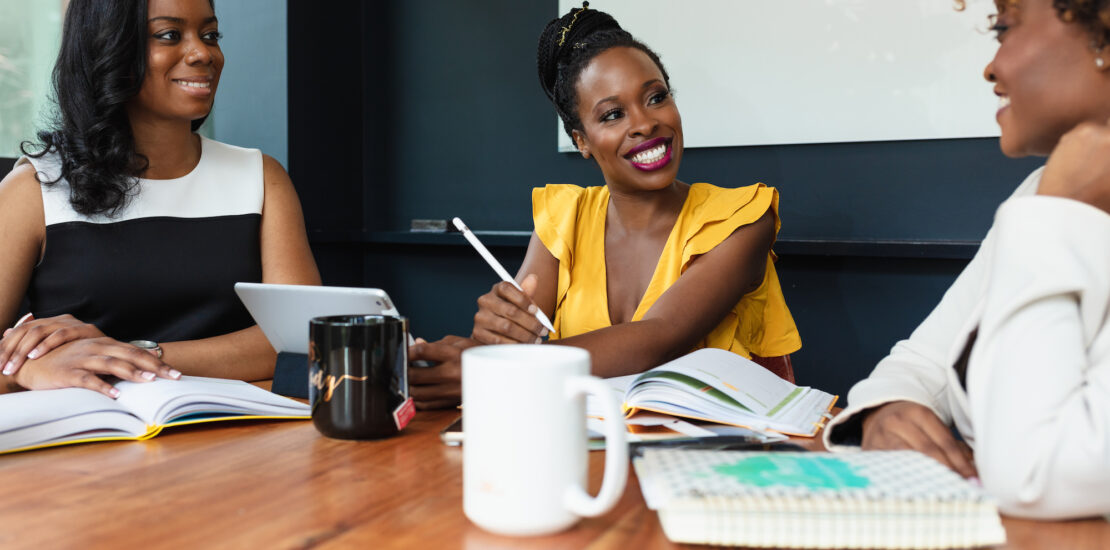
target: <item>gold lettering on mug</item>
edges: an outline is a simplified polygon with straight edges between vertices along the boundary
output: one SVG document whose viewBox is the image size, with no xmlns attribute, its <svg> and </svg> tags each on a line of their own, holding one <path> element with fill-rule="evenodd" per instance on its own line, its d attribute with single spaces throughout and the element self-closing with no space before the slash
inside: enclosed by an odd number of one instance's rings
<svg viewBox="0 0 1110 550">
<path fill-rule="evenodd" d="M 345 380 L 358 381 L 364 381 L 368 379 L 368 376 L 358 377 L 346 374 L 339 377 L 333 375 L 329 375 L 325 377 L 322 370 L 317 370 L 311 377 L 310 382 L 319 390 L 323 390 L 326 385 L 327 389 L 323 397 L 325 402 L 329 401 L 332 397 L 334 390 L 342 384 Z"/>
</svg>

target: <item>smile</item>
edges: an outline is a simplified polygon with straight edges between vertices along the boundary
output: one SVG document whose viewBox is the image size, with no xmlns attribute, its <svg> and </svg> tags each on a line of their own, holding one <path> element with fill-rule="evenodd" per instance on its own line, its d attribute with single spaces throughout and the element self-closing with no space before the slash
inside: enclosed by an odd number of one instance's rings
<svg viewBox="0 0 1110 550">
<path fill-rule="evenodd" d="M 999 101 L 998 108 L 996 112 L 996 120 L 1001 116 L 1002 112 L 1006 110 L 1010 105 L 1011 101 L 1008 95 L 999 95 Z"/>
<path fill-rule="evenodd" d="M 174 83 L 185 86 L 193 88 L 199 88 L 206 89 L 210 88 L 210 82 L 201 82 L 181 80 L 173 80 Z"/>
<path fill-rule="evenodd" d="M 672 157 L 671 138 L 657 138 L 644 143 L 635 148 L 624 156 L 632 163 L 635 168 L 644 171 L 653 171 L 661 168 L 667 165 L 670 161 Z"/>
</svg>

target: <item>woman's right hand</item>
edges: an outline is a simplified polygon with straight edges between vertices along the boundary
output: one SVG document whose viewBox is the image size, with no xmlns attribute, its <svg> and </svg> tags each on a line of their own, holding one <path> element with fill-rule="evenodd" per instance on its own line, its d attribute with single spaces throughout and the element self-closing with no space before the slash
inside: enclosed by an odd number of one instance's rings
<svg viewBox="0 0 1110 550">
<path fill-rule="evenodd" d="M 970 448 L 964 443 L 956 440 L 951 431 L 932 410 L 920 404 L 908 401 L 895 401 L 880 406 L 869 413 L 863 422 L 861 448 L 865 450 L 885 450 L 912 449 L 923 453 L 944 464 L 965 478 L 977 477 L 977 473 Z"/>
<path fill-rule="evenodd" d="M 478 299 L 479 310 L 475 315 L 472 339 L 484 344 L 529 343 L 540 343 L 547 332 L 534 313 L 539 309 L 531 299 L 537 287 L 538 279 L 533 273 L 522 279 L 521 286 L 524 291 L 516 289 L 510 282 L 499 282 L 492 287 L 491 291 Z"/>
<path fill-rule="evenodd" d="M 36 359 L 29 360 L 13 377 L 14 382 L 25 389 L 34 390 L 81 387 L 96 391 L 113 398 L 118 397 L 119 391 L 99 376 L 110 375 L 125 380 L 136 382 L 149 382 L 158 377 L 178 380 L 181 375 L 153 355 L 137 347 L 106 337 L 78 339 L 64 344 Z"/>
<path fill-rule="evenodd" d="M 65 314 L 44 319 L 35 319 L 30 315 L 28 320 L 4 331 L 0 344 L 0 363 L 3 375 L 14 375 L 27 359 L 34 359 L 42 356 L 61 345 L 78 339 L 103 337 L 104 335 L 96 326 L 83 322 L 68 314 Z"/>
<path fill-rule="evenodd" d="M 1063 197 L 1084 202 L 1110 213 L 1110 123 L 1099 123 L 1085 122 L 1077 126 L 1062 136 L 1047 161 L 1038 189 L 1038 194 Z"/>
</svg>

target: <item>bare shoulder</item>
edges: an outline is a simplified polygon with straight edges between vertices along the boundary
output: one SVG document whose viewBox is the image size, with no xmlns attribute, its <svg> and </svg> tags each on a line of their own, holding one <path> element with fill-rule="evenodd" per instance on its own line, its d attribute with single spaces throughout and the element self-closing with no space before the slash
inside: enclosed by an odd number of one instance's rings
<svg viewBox="0 0 1110 550">
<path fill-rule="evenodd" d="M 45 239 L 45 218 L 41 186 L 36 177 L 36 172 L 31 164 L 23 164 L 14 169 L 0 181 L 0 233 L 6 237 L 0 245 L 11 255 L 14 247 L 28 247 L 29 253 L 40 253 L 42 244 Z M 10 255 L 5 261 L 14 261 Z"/>
<path fill-rule="evenodd" d="M 5 217 L 16 216 L 23 218 L 29 215 L 36 215 L 42 224 L 43 214 L 41 185 L 36 178 L 36 172 L 33 166 L 28 163 L 16 167 L 0 181 L 0 211 Z"/>
<path fill-rule="evenodd" d="M 29 162 L 16 167 L 7 174 L 0 182 L 0 194 L 7 196 L 17 196 L 8 194 L 12 193 L 23 194 L 39 193 L 39 183 L 36 178 L 34 168 Z"/>
<path fill-rule="evenodd" d="M 280 162 L 267 154 L 263 154 L 263 173 L 265 185 L 268 190 L 276 186 L 291 186 L 291 181 L 289 175 Z"/>
</svg>

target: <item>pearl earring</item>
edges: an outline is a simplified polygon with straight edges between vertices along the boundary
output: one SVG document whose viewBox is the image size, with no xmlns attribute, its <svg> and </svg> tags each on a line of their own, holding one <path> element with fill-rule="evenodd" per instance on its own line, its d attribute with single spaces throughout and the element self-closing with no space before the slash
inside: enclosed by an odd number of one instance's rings
<svg viewBox="0 0 1110 550">
<path fill-rule="evenodd" d="M 1105 62 L 1102 56 L 1101 55 L 1098 57 L 1096 57 L 1095 62 L 1096 67 L 1100 69 L 1104 68 L 1105 64 Z"/>
</svg>

